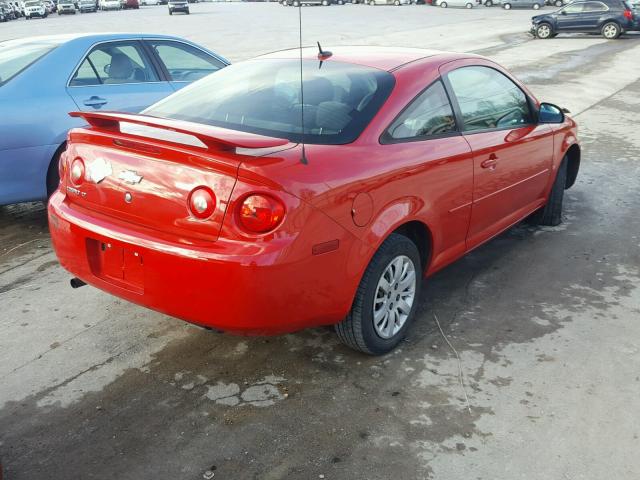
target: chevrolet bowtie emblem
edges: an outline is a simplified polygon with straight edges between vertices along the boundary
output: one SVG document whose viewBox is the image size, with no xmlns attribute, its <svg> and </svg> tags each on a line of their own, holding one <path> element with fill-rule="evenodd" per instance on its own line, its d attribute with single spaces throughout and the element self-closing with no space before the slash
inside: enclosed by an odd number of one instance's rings
<svg viewBox="0 0 640 480">
<path fill-rule="evenodd" d="M 112 170 L 111 164 L 107 161 L 100 157 L 99 157 L 87 165 L 87 171 L 86 175 L 88 180 L 93 182 L 97 184 L 113 173 Z"/>
<path fill-rule="evenodd" d="M 119 173 L 118 178 L 122 180 L 127 183 L 134 185 L 135 184 L 140 183 L 143 178 L 143 176 L 139 175 L 135 171 L 131 170 L 124 170 Z"/>
</svg>

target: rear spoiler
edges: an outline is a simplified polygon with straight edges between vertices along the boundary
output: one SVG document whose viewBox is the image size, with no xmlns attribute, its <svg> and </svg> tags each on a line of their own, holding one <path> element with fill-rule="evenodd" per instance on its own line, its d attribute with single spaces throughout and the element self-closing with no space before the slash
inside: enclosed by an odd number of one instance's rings
<svg viewBox="0 0 640 480">
<path fill-rule="evenodd" d="M 237 131 L 186 121 L 168 119 L 150 116 L 111 112 L 85 112 L 75 111 L 69 113 L 70 116 L 83 118 L 93 127 L 99 130 L 121 133 L 120 122 L 135 124 L 180 133 L 194 137 L 201 141 L 208 149 L 217 150 L 227 150 L 237 148 L 256 149 L 278 147 L 288 144 L 290 140 Z M 126 134 L 137 137 L 141 135 Z M 171 140 L 166 143 L 176 143 Z"/>
</svg>

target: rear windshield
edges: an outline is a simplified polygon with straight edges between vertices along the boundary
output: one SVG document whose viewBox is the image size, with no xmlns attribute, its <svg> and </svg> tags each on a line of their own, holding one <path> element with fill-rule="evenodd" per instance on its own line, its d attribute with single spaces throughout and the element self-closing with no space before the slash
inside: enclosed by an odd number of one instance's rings
<svg viewBox="0 0 640 480">
<path fill-rule="evenodd" d="M 12 78 L 35 62 L 58 46 L 59 42 L 46 42 L 15 40 L 11 41 L 0 42 L 0 86 L 4 85 Z"/>
<path fill-rule="evenodd" d="M 320 144 L 340 144 L 351 143 L 357 138 L 380 108 L 393 88 L 394 78 L 389 72 L 328 60 L 321 65 L 318 61 L 303 61 L 303 96 L 300 87 L 300 61 L 259 59 L 230 66 L 216 72 L 152 106 L 143 112 L 148 115 L 190 121 L 247 132 L 288 139 L 293 142 L 301 142 L 304 133 L 304 142 Z"/>
</svg>

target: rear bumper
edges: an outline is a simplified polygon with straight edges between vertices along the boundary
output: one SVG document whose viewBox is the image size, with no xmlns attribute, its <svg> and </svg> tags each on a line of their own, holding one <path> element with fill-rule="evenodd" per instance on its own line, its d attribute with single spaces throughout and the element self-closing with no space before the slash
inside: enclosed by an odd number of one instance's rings
<svg viewBox="0 0 640 480">
<path fill-rule="evenodd" d="M 296 254 L 296 237 L 260 245 L 220 239 L 205 248 L 169 243 L 98 220 L 72 208 L 65 201 L 65 195 L 59 191 L 52 196 L 48 207 L 49 221 L 53 246 L 62 266 L 74 276 L 95 287 L 132 302 L 193 323 L 234 333 L 260 335 L 287 333 L 309 327 L 336 323 L 343 319 L 350 307 L 363 267 L 350 264 L 347 258 L 354 249 L 361 247 L 343 239 L 339 250 L 328 254 L 300 256 Z M 135 272 L 135 281 L 109 279 L 96 266 L 97 245 L 108 244 L 125 252 L 125 257 L 133 255 L 143 266 Z"/>
</svg>

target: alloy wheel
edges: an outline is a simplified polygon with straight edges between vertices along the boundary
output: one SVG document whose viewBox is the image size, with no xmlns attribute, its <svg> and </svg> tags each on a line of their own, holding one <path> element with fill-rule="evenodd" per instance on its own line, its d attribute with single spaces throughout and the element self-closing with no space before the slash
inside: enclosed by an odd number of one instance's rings
<svg viewBox="0 0 640 480">
<path fill-rule="evenodd" d="M 378 281 L 373 304 L 373 319 L 375 332 L 383 339 L 390 339 L 399 332 L 409 317 L 416 295 L 416 270 L 413 262 L 408 256 L 400 255 L 391 260 Z"/>
<path fill-rule="evenodd" d="M 541 39 L 545 39 L 549 38 L 551 34 L 551 30 L 549 26 L 545 24 L 541 25 L 537 28 L 537 36 Z"/>
<path fill-rule="evenodd" d="M 604 28 L 603 30 L 603 34 L 605 38 L 610 39 L 616 38 L 618 35 L 618 28 L 616 25 L 612 24 L 607 24 Z"/>
</svg>

